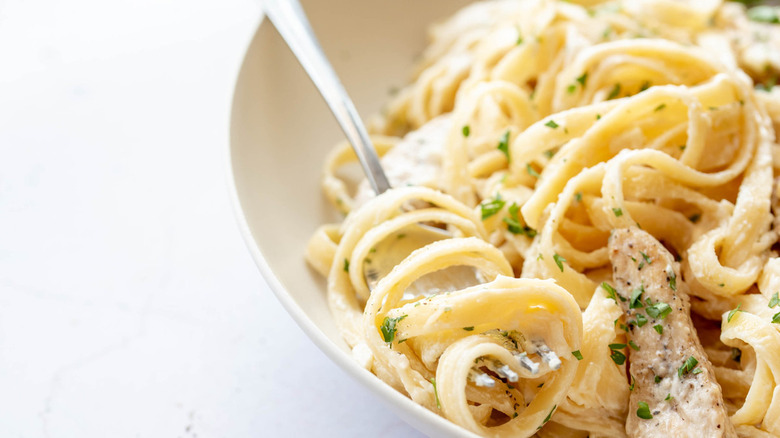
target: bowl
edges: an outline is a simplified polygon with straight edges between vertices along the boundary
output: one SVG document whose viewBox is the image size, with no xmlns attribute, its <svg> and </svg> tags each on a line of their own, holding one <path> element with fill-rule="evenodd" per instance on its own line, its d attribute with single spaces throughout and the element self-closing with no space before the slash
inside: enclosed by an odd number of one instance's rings
<svg viewBox="0 0 780 438">
<path fill-rule="evenodd" d="M 371 390 L 409 424 L 430 436 L 473 437 L 477 436 L 416 404 L 355 363 L 346 344 L 341 338 L 327 305 L 324 279 L 306 265 L 303 256 L 307 240 L 320 224 L 342 220 L 340 216 L 326 201 L 320 189 L 322 165 L 328 152 L 343 136 L 324 102 L 275 29 L 267 20 L 263 20 L 249 46 L 237 80 L 232 108 L 229 159 L 234 204 L 242 234 L 262 274 L 282 304 L 303 330 L 323 352 L 350 375 Z M 430 24 L 451 14 L 468 2 L 464 0 L 398 0 L 391 2 L 368 2 L 360 0 L 333 0 L 325 2 L 312 0 L 302 2 L 320 42 L 363 117 L 376 114 L 389 99 L 390 90 L 409 81 L 414 61 L 426 45 L 426 29 Z"/>
</svg>

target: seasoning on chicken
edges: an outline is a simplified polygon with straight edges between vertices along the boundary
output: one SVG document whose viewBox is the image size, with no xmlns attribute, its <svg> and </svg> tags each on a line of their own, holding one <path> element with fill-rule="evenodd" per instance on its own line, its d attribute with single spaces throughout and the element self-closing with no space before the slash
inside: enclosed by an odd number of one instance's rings
<svg viewBox="0 0 780 438">
<path fill-rule="evenodd" d="M 625 349 L 628 355 L 630 376 L 633 384 L 626 430 L 629 437 L 737 437 L 724 405 L 721 389 L 715 378 L 712 367 L 699 341 L 690 316 L 690 307 L 687 287 L 680 277 L 679 268 L 672 255 L 651 235 L 637 228 L 633 227 L 614 231 L 609 240 L 609 251 L 618 303 L 623 307 L 626 316 L 628 345 Z"/>
</svg>

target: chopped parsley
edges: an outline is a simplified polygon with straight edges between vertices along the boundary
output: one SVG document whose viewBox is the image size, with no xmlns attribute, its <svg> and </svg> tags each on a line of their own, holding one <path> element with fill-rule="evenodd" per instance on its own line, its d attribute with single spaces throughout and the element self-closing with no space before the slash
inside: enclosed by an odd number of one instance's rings
<svg viewBox="0 0 780 438">
<path fill-rule="evenodd" d="M 771 322 L 773 323 L 780 324 L 780 312 L 779 312 L 774 315 Z"/>
<path fill-rule="evenodd" d="M 629 390 L 632 391 L 634 390 L 636 382 L 634 377 L 633 374 L 629 374 L 631 383 L 629 387 Z"/>
<path fill-rule="evenodd" d="M 626 356 L 621 352 L 616 350 L 612 350 L 610 356 L 613 361 L 618 365 L 623 365 L 626 359 Z"/>
<path fill-rule="evenodd" d="M 636 316 L 636 325 L 639 327 L 641 327 L 645 325 L 648 321 L 644 314 L 638 313 Z"/>
<path fill-rule="evenodd" d="M 649 81 L 644 81 L 640 87 L 639 93 L 645 91 L 650 88 L 651 84 Z"/>
<path fill-rule="evenodd" d="M 686 374 L 694 369 L 699 362 L 694 356 L 690 356 L 683 364 L 678 370 L 678 377 L 682 378 Z"/>
<path fill-rule="evenodd" d="M 621 90 L 621 85 L 620 83 L 616 83 L 613 88 L 610 92 L 606 100 L 610 100 L 615 98 L 620 94 Z"/>
<path fill-rule="evenodd" d="M 739 303 L 735 309 L 731 310 L 728 314 L 727 318 L 727 322 L 729 322 L 730 323 L 733 317 L 739 312 L 741 312 L 741 303 Z"/>
<path fill-rule="evenodd" d="M 511 161 L 510 159 L 509 142 L 509 138 L 510 132 L 508 129 L 503 135 L 501 138 L 497 147 L 497 149 L 504 153 L 507 159 L 507 161 Z"/>
<path fill-rule="evenodd" d="M 480 203 L 481 213 L 481 218 L 483 221 L 499 212 L 505 206 L 505 201 L 501 198 L 500 194 L 497 194 L 495 199 L 486 202 Z"/>
<path fill-rule="evenodd" d="M 567 87 L 567 93 L 569 94 L 573 94 L 576 90 L 576 85 L 572 84 Z"/>
<path fill-rule="evenodd" d="M 653 418 L 653 416 L 650 411 L 649 408 L 648 404 L 645 402 L 641 401 L 637 403 L 639 408 L 636 412 L 636 413 L 639 418 L 646 419 L 648 420 Z"/>
<path fill-rule="evenodd" d="M 652 259 L 646 254 L 642 251 L 640 251 L 640 254 L 643 258 L 645 262 L 649 265 L 653 264 L 652 263 Z"/>
<path fill-rule="evenodd" d="M 780 298 L 778 293 L 776 292 L 770 299 L 768 305 L 769 308 L 772 308 L 780 304 Z"/>
<path fill-rule="evenodd" d="M 558 128 L 559 126 L 554 120 L 550 119 L 549 121 L 545 123 L 545 126 L 554 129 Z"/>
<path fill-rule="evenodd" d="M 563 262 L 566 262 L 566 259 L 556 253 L 552 256 L 556 264 L 562 273 L 564 271 Z"/>
<path fill-rule="evenodd" d="M 551 159 L 554 155 L 556 151 L 553 149 L 549 149 L 544 152 L 545 157 L 546 157 L 549 159 Z"/>
<path fill-rule="evenodd" d="M 659 105 L 653 110 L 656 112 L 660 111 L 666 108 L 666 104 L 664 103 L 663 103 Z"/>
<path fill-rule="evenodd" d="M 668 267 L 667 270 L 668 279 L 670 288 L 674 291 L 677 291 L 676 284 L 676 274 L 673 269 L 674 268 Z"/>
<path fill-rule="evenodd" d="M 396 327 L 397 323 L 407 317 L 409 315 L 403 315 L 396 318 L 385 317 L 382 324 L 380 328 L 383 336 L 384 341 L 389 344 L 393 342 L 397 329 Z"/>
<path fill-rule="evenodd" d="M 474 326 L 470 326 L 468 327 L 463 327 L 463 330 L 468 331 L 472 331 L 474 330 Z"/>
<path fill-rule="evenodd" d="M 532 167 L 530 163 L 527 163 L 526 166 L 526 172 L 530 175 L 535 178 L 539 178 L 540 176 L 540 174 Z"/>
<path fill-rule="evenodd" d="M 557 405 L 554 405 L 553 407 L 546 417 L 543 422 L 538 428 L 537 430 L 540 430 L 551 418 L 554 412 L 557 407 Z"/>
<path fill-rule="evenodd" d="M 669 392 L 664 400 L 667 401 L 672 400 L 673 398 Z"/>
<path fill-rule="evenodd" d="M 623 297 L 618 295 L 616 291 L 611 285 L 606 282 L 602 282 L 601 286 L 607 293 L 608 297 L 616 301 L 617 303 L 617 299 L 620 298 L 622 302 L 626 300 Z"/>
<path fill-rule="evenodd" d="M 440 401 L 438 395 L 436 383 L 434 376 L 430 380 L 431 384 L 432 383 L 434 391 L 436 403 L 438 409 L 441 409 L 441 406 Z"/>
<path fill-rule="evenodd" d="M 588 75 L 585 71 L 582 75 L 576 78 L 576 81 L 584 88 L 586 84 Z"/>
<path fill-rule="evenodd" d="M 574 200 L 577 202 L 581 202 L 582 198 L 582 193 L 580 192 L 576 192 L 574 195 Z"/>
<path fill-rule="evenodd" d="M 344 265 L 343 269 L 345 272 L 349 272 L 349 260 L 345 258 L 344 261 Z"/>
<path fill-rule="evenodd" d="M 703 372 L 704 371 L 699 368 L 697 368 L 692 371 L 692 374 L 697 375 L 695 374 L 699 374 Z"/>
<path fill-rule="evenodd" d="M 648 316 L 659 319 L 663 319 L 671 313 L 672 309 L 667 303 L 659 302 L 653 305 L 648 305 L 646 309 Z"/>
<path fill-rule="evenodd" d="M 631 339 L 628 343 L 629 346 L 636 351 L 639 351 L 640 349 L 640 347 L 632 340 Z"/>
<path fill-rule="evenodd" d="M 657 324 L 653 326 L 654 330 L 660 335 L 664 334 L 663 333 L 663 326 L 659 324 Z"/>
<path fill-rule="evenodd" d="M 464 125 L 462 128 L 462 133 L 464 137 L 469 137 L 470 133 L 470 126 L 468 125 Z"/>
<path fill-rule="evenodd" d="M 654 381 L 656 384 L 661 382 L 662 378 L 662 377 L 657 375 L 654 377 Z"/>
<path fill-rule="evenodd" d="M 620 208 L 612 208 L 612 210 L 615 216 L 617 217 L 621 217 L 623 214 L 622 209 Z"/>
<path fill-rule="evenodd" d="M 626 357 L 620 350 L 624 349 L 626 346 L 626 344 L 615 343 L 613 344 L 608 344 L 611 352 L 610 357 L 617 365 L 621 365 L 625 363 Z"/>
<path fill-rule="evenodd" d="M 580 361 L 584 358 L 579 350 L 574 350 L 576 351 L 572 351 L 572 355 L 579 361 Z"/>
<path fill-rule="evenodd" d="M 522 234 L 531 238 L 536 237 L 537 231 L 525 225 L 521 225 L 519 218 L 519 207 L 516 203 L 512 203 L 508 210 L 510 216 L 503 218 L 503 222 L 507 223 L 507 228 L 511 233 L 516 234 Z"/>
<path fill-rule="evenodd" d="M 648 404 L 644 402 L 640 402 L 636 404 L 640 407 L 636 411 L 636 416 L 644 420 L 652 420 L 654 415 L 650 413 L 650 406 L 646 405 Z"/>
<path fill-rule="evenodd" d="M 644 307 L 641 301 L 642 294 L 644 293 L 644 289 L 642 285 L 642 287 L 634 289 L 631 296 L 629 300 L 629 308 L 633 309 L 640 308 Z"/>
</svg>

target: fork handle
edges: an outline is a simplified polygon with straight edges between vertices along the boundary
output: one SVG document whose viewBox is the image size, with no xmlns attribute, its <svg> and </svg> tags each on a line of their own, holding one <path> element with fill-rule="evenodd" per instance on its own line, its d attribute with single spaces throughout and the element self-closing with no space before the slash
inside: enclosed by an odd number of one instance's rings
<svg viewBox="0 0 780 438">
<path fill-rule="evenodd" d="M 325 100 L 352 146 L 367 177 L 376 194 L 380 194 L 389 189 L 390 185 L 382 168 L 378 157 L 355 107 L 321 48 L 298 0 L 264 0 L 262 3 L 267 16 L 285 41 Z"/>
</svg>

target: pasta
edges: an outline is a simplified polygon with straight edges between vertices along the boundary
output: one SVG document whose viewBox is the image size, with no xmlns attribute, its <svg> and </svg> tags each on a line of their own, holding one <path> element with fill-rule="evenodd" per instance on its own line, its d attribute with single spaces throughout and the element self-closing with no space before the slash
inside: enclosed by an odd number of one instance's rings
<svg viewBox="0 0 780 438">
<path fill-rule="evenodd" d="M 494 437 L 563 436 L 621 437 L 650 435 L 668 405 L 685 415 L 682 397 L 701 397 L 701 392 L 680 392 L 684 382 L 709 381 L 723 420 L 716 418 L 718 435 L 748 437 L 780 436 L 780 259 L 777 252 L 780 173 L 780 148 L 774 135 L 780 127 L 780 88 L 772 88 L 780 65 L 780 28 L 775 10 L 766 6 L 747 11 L 744 5 L 716 0 L 656 0 L 610 1 L 497 0 L 475 3 L 431 28 L 431 41 L 411 82 L 372 124 L 373 140 L 394 188 L 375 197 L 364 181 L 353 188 L 342 170 L 356 159 L 348 144 L 337 145 L 325 163 L 324 194 L 346 216 L 343 223 L 323 225 L 311 238 L 305 255 L 311 266 L 327 278 L 327 294 L 332 313 L 356 361 L 419 404 L 480 435 Z M 655 383 L 635 371 L 645 352 L 675 344 L 683 332 L 692 334 L 684 357 L 653 365 Z M 666 399 L 634 401 L 650 386 L 669 389 Z M 674 421 L 658 425 L 656 434 L 694 435 L 675 428 Z M 618 242 L 622 235 L 644 245 L 639 253 Z M 626 265 L 642 285 L 624 282 Z M 653 337 L 661 344 L 635 343 Z M 430 239 L 432 227 L 442 233 Z"/>
</svg>

